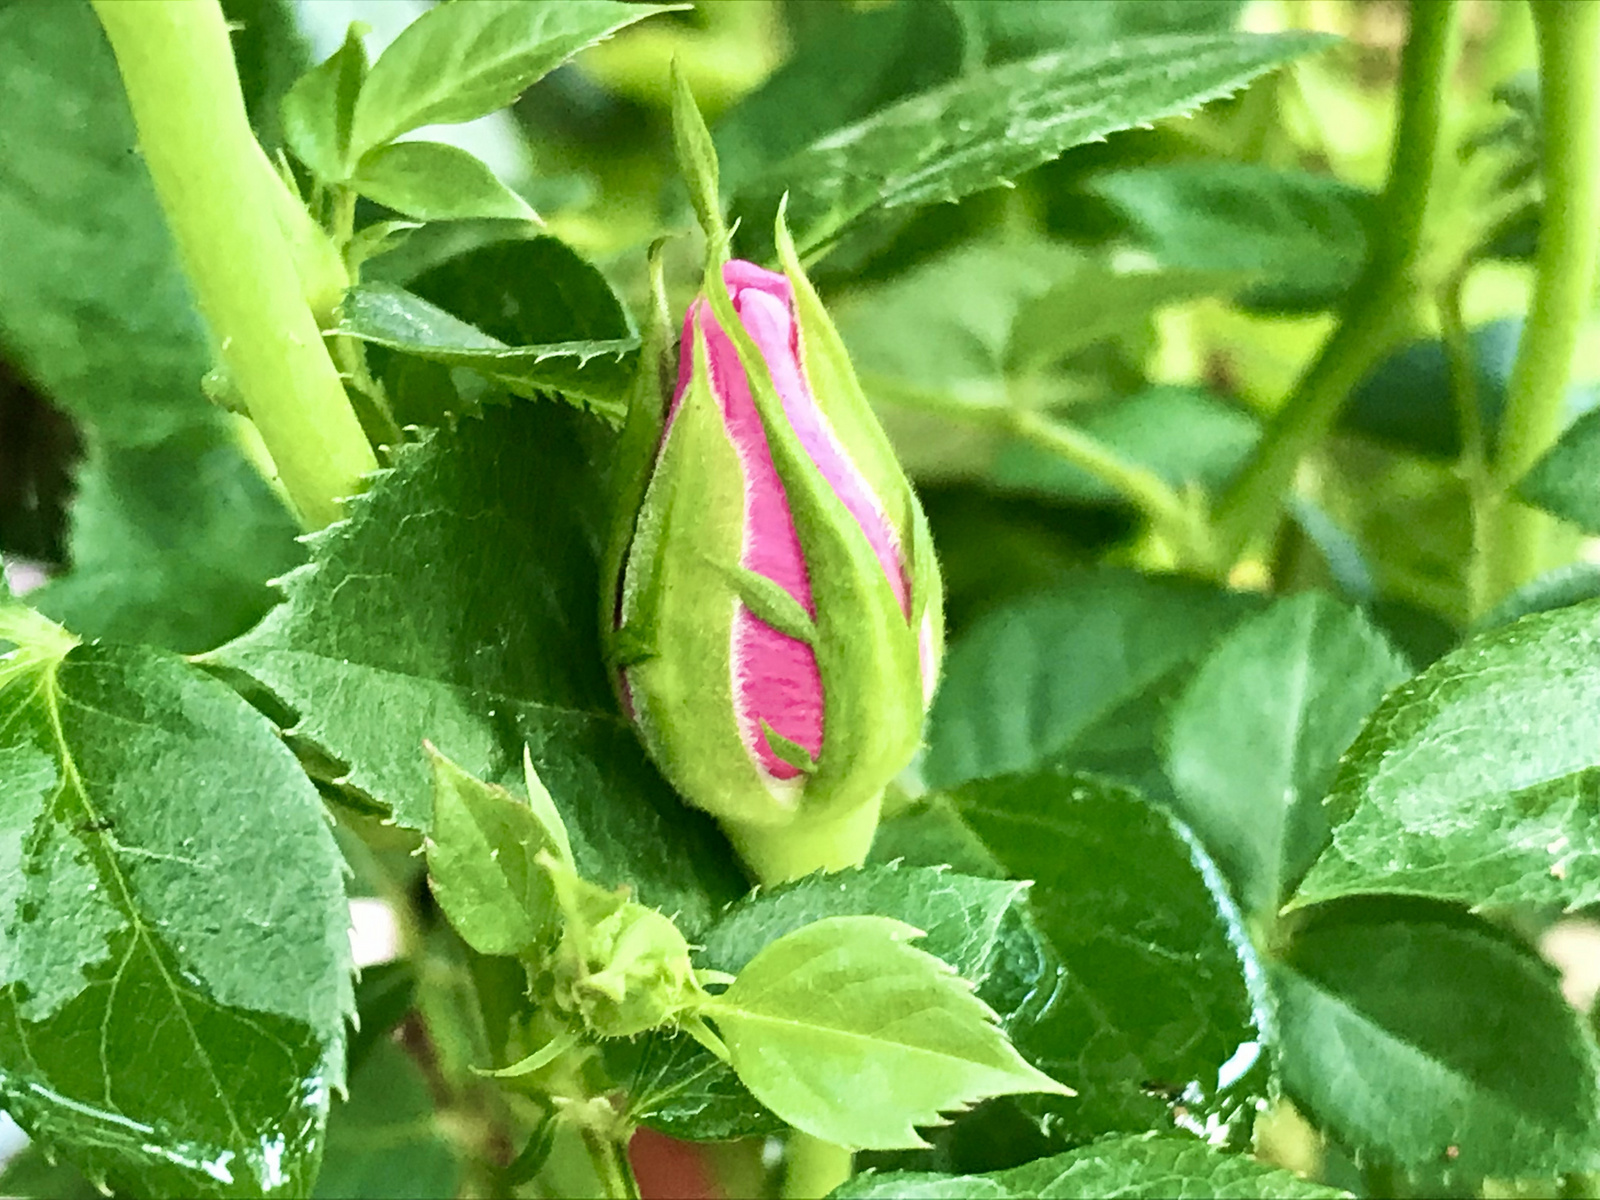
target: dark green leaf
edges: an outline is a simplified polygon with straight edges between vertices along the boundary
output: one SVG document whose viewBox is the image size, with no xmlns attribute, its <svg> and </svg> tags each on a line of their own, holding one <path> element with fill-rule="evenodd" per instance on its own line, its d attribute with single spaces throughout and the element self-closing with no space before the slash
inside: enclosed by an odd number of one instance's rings
<svg viewBox="0 0 1600 1200">
<path fill-rule="evenodd" d="M 1175 578 L 1152 578 L 1112 570 L 1080 573 L 1068 587 L 991 613 L 952 647 L 931 716 L 924 773 L 931 786 L 946 787 L 968 780 L 1032 769 L 1054 760 L 1078 760 L 1116 748 L 1103 736 L 1112 725 L 1126 729 L 1128 708 L 1183 676 L 1217 637 L 1250 609 L 1250 599 Z M 1154 732 L 1154 713 L 1146 713 L 1138 727 L 1137 745 Z"/>
<path fill-rule="evenodd" d="M 1558 441 L 1516 486 L 1523 498 L 1592 534 L 1600 531 L 1600 488 L 1595 485 L 1600 476 L 1600 409 L 1588 413 L 1566 430 Z"/>
<path fill-rule="evenodd" d="M 1281 1078 L 1296 1104 L 1347 1146 L 1369 1157 L 1448 1177 L 1533 1176 L 1594 1169 L 1600 1161 L 1596 1074 L 1600 1058 L 1577 1013 L 1563 999 L 1553 970 L 1491 928 L 1442 906 L 1345 902 L 1316 910 L 1312 924 L 1296 932 L 1283 961 L 1268 966 L 1276 1003 Z"/>
<path fill-rule="evenodd" d="M 488 411 L 482 420 L 464 420 L 454 436 L 437 432 L 398 453 L 394 469 L 379 477 L 345 520 L 313 540 L 313 563 L 285 581 L 289 598 L 254 631 L 216 653 L 213 660 L 251 675 L 300 715 L 296 733 L 348 767 L 338 784 L 385 806 L 403 826 L 426 829 L 431 815 L 425 738 L 474 775 L 507 786 L 521 786 L 524 744 L 568 825 L 579 872 L 606 885 L 630 883 L 641 901 L 678 915 L 686 931 L 696 931 L 743 888 L 729 849 L 709 821 L 685 809 L 646 759 L 632 730 L 617 713 L 598 644 L 600 604 L 596 564 L 604 517 L 599 475 L 609 451 L 600 429 L 558 405 L 530 404 Z"/>
<path fill-rule="evenodd" d="M 892 1149 L 925 1145 L 913 1126 L 941 1123 L 940 1113 L 1000 1094 L 1067 1091 L 1024 1061 L 996 1025 L 995 1015 L 945 962 L 908 944 L 921 933 L 903 922 L 878 916 L 847 916 L 814 921 L 767 944 L 705 1009 L 725 1040 L 735 1072 L 754 1095 L 792 1126 L 833 1143 L 862 1148 Z M 831 1003 L 818 1005 L 817 995 L 830 995 Z"/>
<path fill-rule="evenodd" d="M 1370 195 L 1333 178 L 1242 163 L 1204 162 L 1141 167 L 1098 176 L 1089 189 L 1110 203 L 1130 226 L 1134 241 L 1166 268 L 1197 272 L 1236 273 L 1253 281 L 1242 302 L 1273 309 L 1311 310 L 1335 306 L 1360 275 L 1366 260 Z"/>
<path fill-rule="evenodd" d="M 1081 1093 L 1076 1100 L 1050 1103 L 1052 1133 L 1079 1139 L 1114 1130 L 1144 1130 L 1175 1120 L 1169 1107 L 1180 1102 L 1186 1120 L 1213 1121 L 1221 1128 L 1253 1111 L 1249 1069 L 1261 1051 L 1261 1032 L 1246 980 L 1256 967 L 1214 868 L 1197 852 L 1186 829 L 1134 792 L 1091 777 L 1047 772 L 966 785 L 951 795 L 955 810 L 1011 877 L 1036 881 L 1028 899 L 1047 952 L 1065 968 L 1029 993 L 1007 1025 L 1024 1056 Z"/>
<path fill-rule="evenodd" d="M 376 147 L 361 158 L 351 176 L 350 185 L 356 192 L 407 216 L 426 221 L 464 219 L 537 220 L 537 216 L 524 200 L 499 180 L 485 164 L 469 152 L 447 144 L 424 141 L 409 141 Z"/>
<path fill-rule="evenodd" d="M 39 609 L 85 636 L 157 645 L 183 652 L 202 652 L 246 631 L 274 601 L 268 582 L 305 560 L 294 520 L 255 467 L 246 460 L 225 423 L 202 422 L 154 446 L 126 447 L 91 441 L 89 458 L 79 468 L 71 531 L 72 569 L 29 597 Z"/>
<path fill-rule="evenodd" d="M 509 105 L 522 91 L 584 47 L 630 24 L 675 6 L 628 4 L 607 0 L 474 0 L 470 4 L 440 5 L 410 24 L 375 62 L 355 108 L 352 141 L 353 156 L 357 158 L 403 133 L 427 124 L 450 124 L 468 121 Z"/>
<path fill-rule="evenodd" d="M 433 362 L 473 369 L 524 395 L 556 391 L 609 417 L 619 418 L 625 410 L 627 392 L 632 380 L 637 339 L 568 342 L 530 346 L 508 346 L 417 296 L 391 285 L 373 284 L 351 289 L 342 305 L 340 331 L 352 336 Z"/>
<path fill-rule="evenodd" d="M 1355 893 L 1394 892 L 1453 900 L 1476 906 L 1527 903 L 1583 905 L 1600 898 L 1600 705 L 1600 603 L 1590 602 L 1529 617 L 1474 638 L 1389 695 L 1346 754 L 1327 801 L 1334 838 L 1301 885 L 1293 903 L 1303 904 Z"/>
<path fill-rule="evenodd" d="M 103 1193 L 87 1180 L 82 1173 L 63 1159 L 52 1164 L 36 1145 L 28 1145 L 9 1158 L 0 1174 L 0 1195 L 29 1200 L 102 1200 Z"/>
<path fill-rule="evenodd" d="M 64 3 L 38 7 L 15 3 L 0 8 L 0 110 L 5 113 L 6 134 L 0 141 L 0 333 L 9 355 L 42 390 L 109 443 L 147 446 L 160 441 L 211 415 L 198 383 L 211 364 L 204 334 L 141 157 L 116 63 L 88 3 Z"/>
<path fill-rule="evenodd" d="M 438 1122 L 426 1079 L 404 1050 L 389 1041 L 376 1045 L 367 1061 L 352 1073 L 348 1099 L 334 1106 L 329 1118 L 325 1163 L 311 1196 L 316 1200 L 449 1200 L 458 1194 L 463 1171 L 453 1146 Z"/>
<path fill-rule="evenodd" d="M 1201 389 L 1159 386 L 1121 400 L 1074 408 L 1068 418 L 1107 447 L 1128 460 L 1148 468 L 1180 490 L 1193 485 L 1215 490 L 1231 478 L 1261 435 L 1258 421 L 1246 412 Z M 1002 448 L 992 467 L 992 480 L 998 486 L 1075 502 L 1100 504 L 1122 502 L 1118 493 L 1080 468 L 1027 443 L 1013 442 Z"/>
<path fill-rule="evenodd" d="M 939 85 L 954 77 L 962 65 L 965 35 L 953 7 L 944 3 L 911 3 L 864 10 L 841 6 L 814 6 L 792 55 L 778 70 L 726 112 L 713 129 L 724 189 L 731 194 L 766 168 L 803 149 L 823 135 L 861 119 L 903 97 Z"/>
<path fill-rule="evenodd" d="M 1246 914 L 1270 919 L 1282 901 L 1284 888 L 1293 885 L 1326 843 L 1329 830 L 1320 804 L 1341 754 L 1385 692 L 1410 674 L 1406 664 L 1361 614 L 1320 595 L 1308 594 L 1281 601 L 1227 633 L 1202 663 L 1172 712 L 1167 744 L 1167 769 L 1178 801 L 1176 808 L 1219 864 Z"/>
<path fill-rule="evenodd" d="M 1022 906 L 1023 883 L 960 876 L 947 870 L 883 866 L 837 874 L 816 876 L 748 897 L 732 907 L 704 936 L 698 964 L 735 974 L 767 944 L 813 921 L 832 916 L 877 915 L 896 918 L 927 932 L 919 948 L 945 961 L 976 988 L 977 995 L 998 1013 L 1003 1027 L 1049 970 Z M 685 1036 L 655 1035 L 657 1043 L 615 1059 L 615 1071 L 629 1082 L 630 1104 L 652 1126 L 675 1136 L 709 1140 L 771 1132 L 775 1120 L 738 1082 L 729 1069 Z"/>
<path fill-rule="evenodd" d="M 1323 37 L 1301 34 L 1274 35 L 1218 34 L 1143 38 L 1104 46 L 1079 47 L 984 71 L 904 101 L 817 142 L 742 191 L 737 208 L 756 237 L 765 236 L 781 192 L 790 193 L 789 217 L 801 251 L 818 248 L 873 209 L 912 206 L 951 200 L 1007 182 L 1076 145 L 1161 118 L 1189 112 L 1212 99 L 1232 93 L 1274 66 L 1327 44 Z"/>
<path fill-rule="evenodd" d="M 951 0 L 987 62 L 995 63 L 1081 45 L 1101 45 L 1127 38 L 1176 33 L 1222 33 L 1235 27 L 1242 0 L 1100 0 L 1096 3 L 1037 3 L 1032 0 Z"/>
<path fill-rule="evenodd" d="M 342 47 L 322 63 L 304 74 L 283 98 L 281 116 L 285 139 L 292 152 L 323 182 L 341 182 L 349 176 L 351 127 L 356 101 L 368 69 L 367 55 L 357 24 L 351 24 Z"/>
<path fill-rule="evenodd" d="M 954 1176 L 906 1172 L 859 1175 L 832 1193 L 833 1200 L 931 1200 L 936 1197 L 952 1200 L 1137 1200 L 1202 1200 L 1222 1196 L 1234 1200 L 1332 1200 L 1349 1194 L 1302 1179 L 1288 1171 L 1266 1165 L 1246 1155 L 1224 1153 L 1193 1139 L 1148 1134 L 1105 1139 L 1087 1147 L 1006 1170 L 975 1176 Z"/>
<path fill-rule="evenodd" d="M 5 1106 L 35 1140 L 66 1155 L 91 1177 L 137 1194 L 242 1195 L 307 1188 L 316 1171 L 329 1092 L 342 1082 L 345 1022 L 351 1007 L 344 870 L 315 790 L 267 723 L 224 686 L 160 651 L 99 645 L 74 648 L 64 659 L 0 659 L 0 924 L 1 1090 Z"/>
<path fill-rule="evenodd" d="M 1340 426 L 1395 447 L 1431 457 L 1455 459 L 1461 452 L 1460 425 L 1446 350 L 1438 339 L 1412 342 L 1383 361 L 1358 385 L 1341 411 Z M 1519 318 L 1507 318 L 1486 323 L 1470 331 L 1474 386 L 1490 452 L 1495 448 L 1508 385 L 1524 322 Z M 1564 417 L 1570 421 L 1600 403 L 1600 389 L 1581 385 L 1568 391 Z"/>
</svg>

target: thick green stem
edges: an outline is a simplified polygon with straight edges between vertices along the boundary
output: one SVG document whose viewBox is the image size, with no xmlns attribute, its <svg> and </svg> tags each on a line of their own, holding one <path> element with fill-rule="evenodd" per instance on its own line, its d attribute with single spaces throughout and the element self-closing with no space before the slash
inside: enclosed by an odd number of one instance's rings
<svg viewBox="0 0 1600 1200">
<path fill-rule="evenodd" d="M 1324 440 L 1352 387 L 1404 336 L 1410 303 L 1418 289 L 1413 277 L 1437 154 L 1445 100 L 1445 84 L 1451 72 L 1456 45 L 1454 0 L 1413 0 L 1410 31 L 1402 61 L 1400 113 L 1387 183 L 1373 223 L 1373 248 L 1366 271 L 1352 290 L 1339 324 L 1268 429 L 1252 457 L 1218 504 L 1214 520 L 1221 549 L 1229 560 L 1235 559 L 1274 526 L 1301 459 Z"/>
<path fill-rule="evenodd" d="M 819 871 L 838 871 L 861 865 L 870 849 L 881 811 L 881 796 L 829 821 L 804 817 L 788 825 L 742 824 L 723 819 L 722 825 L 738 853 L 763 886 L 769 887 Z"/>
<path fill-rule="evenodd" d="M 826 1196 L 850 1178 L 853 1170 L 852 1156 L 847 1150 L 798 1131 L 789 1136 L 785 1149 L 784 1173 L 780 1187 L 781 1200 L 814 1200 Z"/>
<path fill-rule="evenodd" d="M 249 126 L 224 16 L 216 0 L 94 0 L 94 7 L 115 52 L 139 134 L 141 148 L 203 314 L 227 371 L 254 421 L 304 525 L 317 529 L 340 517 L 340 500 L 356 493 L 377 463 L 324 344 L 277 216 L 258 148 Z"/>
<path fill-rule="evenodd" d="M 1600 5 L 1588 2 L 1532 4 L 1539 53 L 1544 196 L 1532 303 L 1509 384 L 1494 473 L 1500 495 L 1486 527 L 1483 550 L 1490 603 L 1530 580 L 1545 567 L 1553 519 L 1513 499 L 1508 492 L 1558 438 L 1581 323 L 1591 309 L 1600 243 Z"/>
</svg>

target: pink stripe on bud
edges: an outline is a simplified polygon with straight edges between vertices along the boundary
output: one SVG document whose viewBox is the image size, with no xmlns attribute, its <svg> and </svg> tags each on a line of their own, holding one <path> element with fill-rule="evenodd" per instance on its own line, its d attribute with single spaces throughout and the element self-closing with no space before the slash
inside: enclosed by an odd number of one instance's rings
<svg viewBox="0 0 1600 1200">
<path fill-rule="evenodd" d="M 910 592 L 903 557 L 891 526 L 871 488 L 842 447 L 815 400 L 804 374 L 791 285 L 784 276 L 738 260 L 724 267 L 724 280 L 741 322 L 763 356 L 786 415 L 806 451 L 862 529 L 902 609 L 910 617 Z M 686 316 L 680 350 L 679 380 L 669 417 L 669 425 L 688 386 L 694 362 L 694 329 L 704 331 L 711 371 L 711 386 L 743 470 L 745 507 L 741 565 L 779 584 L 814 617 L 815 610 L 807 568 L 788 502 L 737 352 L 703 300 L 697 300 Z M 802 772 L 773 752 L 763 725 L 817 757 L 822 753 L 824 701 L 816 657 L 810 646 L 771 627 L 739 603 L 733 627 L 732 668 L 737 722 L 746 748 L 768 777 L 790 781 Z"/>
</svg>

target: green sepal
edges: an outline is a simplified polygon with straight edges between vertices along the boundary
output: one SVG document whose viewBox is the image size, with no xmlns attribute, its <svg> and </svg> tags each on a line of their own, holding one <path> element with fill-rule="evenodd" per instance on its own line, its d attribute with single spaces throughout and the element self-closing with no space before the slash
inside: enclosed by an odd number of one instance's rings
<svg viewBox="0 0 1600 1200">
<path fill-rule="evenodd" d="M 767 741 L 776 756 L 782 761 L 807 775 L 815 774 L 817 768 L 816 760 L 803 746 L 786 738 L 771 727 L 766 721 L 762 720 L 760 724 Z"/>
<path fill-rule="evenodd" d="M 718 246 L 725 255 L 730 238 L 721 210 L 718 161 L 711 135 L 675 58 L 671 65 L 672 110 L 675 148 L 681 171 L 687 184 L 691 202 L 707 239 L 708 247 Z"/>
<path fill-rule="evenodd" d="M 741 565 L 713 564 L 718 566 L 739 599 L 754 616 L 781 633 L 815 647 L 818 638 L 815 623 L 805 608 L 780 584 Z"/>
<path fill-rule="evenodd" d="M 931 605 L 935 611 L 936 643 L 942 646 L 942 585 L 924 513 L 884 431 L 862 389 L 842 339 L 805 272 L 786 223 L 787 194 L 779 203 L 774 235 L 780 265 L 792 287 L 804 373 L 818 405 L 881 505 L 902 546 L 911 592 L 911 625 L 917 630 Z"/>
<path fill-rule="evenodd" d="M 601 560 L 601 630 L 610 660 L 615 667 L 646 658 L 654 653 L 654 632 L 641 624 L 617 627 L 620 591 L 624 586 L 623 567 L 635 542 L 661 439 L 671 384 L 671 322 L 665 290 L 663 260 L 664 240 L 657 240 L 649 250 L 651 301 L 641 344 L 639 364 L 622 429 L 613 456 L 608 482 L 612 506 L 609 537 Z"/>
<path fill-rule="evenodd" d="M 786 415 L 763 358 L 736 313 L 719 273 L 708 276 L 705 294 L 715 316 L 736 349 L 767 438 L 774 465 L 785 490 L 810 579 L 818 634 L 816 653 L 824 697 L 824 753 L 804 787 L 802 803 L 807 814 L 830 815 L 869 803 L 910 760 L 919 744 L 924 714 L 916 637 L 864 532 L 806 451 Z"/>
<path fill-rule="evenodd" d="M 641 509 L 625 572 L 621 632 L 632 638 L 612 638 L 615 649 L 633 656 L 627 668 L 637 723 L 652 756 L 669 780 L 690 802 L 716 815 L 759 824 L 783 824 L 793 812 L 773 794 L 740 736 L 733 697 L 732 630 L 740 590 L 724 565 L 739 561 L 743 538 L 744 474 L 711 387 L 709 353 L 703 330 L 697 328 L 692 344 L 693 370 L 664 442 Z"/>
</svg>

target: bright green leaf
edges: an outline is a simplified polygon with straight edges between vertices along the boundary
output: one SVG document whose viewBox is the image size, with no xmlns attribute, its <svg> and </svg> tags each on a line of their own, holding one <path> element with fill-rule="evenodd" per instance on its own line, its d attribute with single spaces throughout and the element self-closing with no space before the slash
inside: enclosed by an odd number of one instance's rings
<svg viewBox="0 0 1600 1200">
<path fill-rule="evenodd" d="M 409 25 L 375 62 L 358 100 L 353 119 L 352 154 L 357 158 L 403 133 L 427 124 L 453 124 L 475 119 L 511 104 L 522 91 L 581 49 L 630 24 L 676 6 L 628 4 L 607 0 L 475 0 L 466 4 L 444 4 L 430 10 Z"/>
<path fill-rule="evenodd" d="M 538 221 L 537 215 L 520 197 L 497 178 L 484 163 L 467 151 L 440 142 L 408 141 L 378 147 L 361 158 L 350 178 L 350 186 L 358 193 L 403 214 L 425 221 L 479 218 Z"/>
<path fill-rule="evenodd" d="M 1296 931 L 1283 961 L 1268 966 L 1277 1016 L 1279 1065 L 1284 1087 L 1302 1111 L 1354 1151 L 1411 1169 L 1461 1178 L 1552 1175 L 1600 1166 L 1600 1092 L 1595 1081 L 1600 1058 L 1579 1016 L 1561 996 L 1554 971 L 1528 950 L 1456 910 L 1417 904 L 1346 902 L 1317 909 L 1309 926 Z"/>
<path fill-rule="evenodd" d="M 953 967 L 999 1015 L 1002 1029 L 1035 989 L 1048 986 L 1050 969 L 1024 911 L 1024 883 L 966 877 L 944 869 L 879 866 L 857 871 L 815 876 L 752 896 L 732 906 L 704 936 L 696 961 L 701 966 L 736 974 L 769 943 L 816 920 L 838 916 L 873 915 L 891 917 L 927 931 L 919 947 Z M 611 1054 L 618 1077 L 626 1080 L 632 1109 L 653 1127 L 677 1137 L 711 1141 L 773 1132 L 779 1125 L 739 1083 L 728 1067 L 681 1035 L 658 1034 L 654 1043 Z"/>
<path fill-rule="evenodd" d="M 351 127 L 356 101 L 369 68 L 360 26 L 353 22 L 340 49 L 322 63 L 303 74 L 282 100 L 281 117 L 285 139 L 293 153 L 323 182 L 341 182 L 349 176 Z"/>
<path fill-rule="evenodd" d="M 433 819 L 425 841 L 431 891 L 454 928 L 475 951 L 493 955 L 516 955 L 553 934 L 558 917 L 554 890 L 547 872 L 535 860 L 540 850 L 559 855 L 561 848 L 529 805 L 503 789 L 477 779 L 428 746 L 433 775 Z"/>
<path fill-rule="evenodd" d="M 964 781 L 1032 769 L 1057 759 L 1106 765 L 1105 756 L 1123 744 L 1154 754 L 1155 713 L 1142 714 L 1140 725 L 1129 724 L 1128 711 L 1142 699 L 1186 673 L 1220 634 L 1250 609 L 1250 599 L 1179 579 L 1159 579 L 1110 570 L 1078 574 L 1068 587 L 991 613 L 952 647 L 931 716 L 924 776 L 932 787 L 948 787 Z"/>
<path fill-rule="evenodd" d="M 1361 614 L 1320 595 L 1308 594 L 1284 600 L 1235 626 L 1208 655 L 1172 711 L 1167 744 L 1167 770 L 1178 800 L 1177 810 L 1217 861 L 1247 914 L 1270 917 L 1280 905 L 1283 887 L 1292 885 L 1327 841 L 1327 824 L 1320 804 L 1340 756 L 1384 693 L 1411 673 L 1404 662 Z"/>
<path fill-rule="evenodd" d="M 1104 1139 L 1090 1146 L 1009 1169 L 972 1177 L 903 1172 L 859 1174 L 832 1194 L 833 1200 L 1071 1200 L 1208 1200 L 1216 1196 L 1236 1200 L 1335 1200 L 1349 1193 L 1302 1179 L 1283 1169 L 1269 1166 L 1243 1154 L 1227 1153 L 1193 1139 L 1145 1134 Z"/>
<path fill-rule="evenodd" d="M 435 363 L 471 368 L 524 395 L 552 391 L 582 403 L 607 416 L 619 419 L 625 408 L 625 398 L 632 379 L 637 340 L 582 341 L 530 346 L 509 346 L 413 294 L 392 285 L 375 284 L 356 287 L 348 293 L 341 310 L 340 332 Z"/>
<path fill-rule="evenodd" d="M 1595 817 L 1600 759 L 1600 603 L 1590 602 L 1528 617 L 1472 639 L 1385 698 L 1345 756 L 1327 802 L 1334 840 L 1313 866 L 1293 899 L 1296 905 L 1352 894 L 1386 892 L 1435 897 L 1478 906 L 1526 903 L 1577 906 L 1600 900 L 1600 826 Z"/>
<path fill-rule="evenodd" d="M 610 450 L 606 431 L 562 406 L 531 404 L 493 409 L 398 451 L 393 469 L 379 476 L 343 521 L 313 539 L 313 563 L 284 581 L 289 598 L 248 635 L 215 652 L 214 660 L 254 678 L 300 716 L 295 733 L 340 764 L 336 784 L 389 810 L 402 826 L 427 829 L 432 805 L 424 739 L 479 778 L 509 787 L 522 784 L 524 746 L 565 820 L 579 873 L 608 886 L 629 883 L 640 900 L 678 915 L 686 930 L 696 931 L 744 888 L 728 847 L 709 820 L 684 807 L 646 759 L 630 726 L 618 715 L 598 643 L 600 603 L 596 564 L 605 520 L 599 476 Z"/>
<path fill-rule="evenodd" d="M 1250 1120 L 1264 1080 L 1251 1070 L 1262 1051 L 1263 1034 L 1248 981 L 1259 969 L 1213 867 L 1197 852 L 1190 834 L 1164 810 L 1134 792 L 1093 777 L 1049 771 L 965 785 L 949 797 L 958 815 L 1009 876 L 1035 881 L 1028 898 L 1035 925 L 1049 957 L 1064 967 L 1027 994 L 1006 1023 L 1017 1045 L 1029 1060 L 1080 1091 L 1076 1101 L 1050 1104 L 1050 1128 L 1059 1135 L 1081 1140 L 1115 1130 L 1148 1130 L 1182 1118 L 1222 1129 Z"/>
<path fill-rule="evenodd" d="M 269 724 L 227 688 L 173 656 L 146 649 L 96 645 L 29 661 L 27 647 L 0 662 L 0 934 L 0 1089 L 7 1109 L 36 1141 L 67 1156 L 90 1176 L 135 1194 L 246 1195 L 308 1188 L 316 1171 L 329 1092 L 342 1081 L 346 1019 L 352 1007 L 343 866 L 315 790 Z"/>
<path fill-rule="evenodd" d="M 942 1113 L 990 1096 L 1027 1092 L 1070 1092 L 1027 1064 L 994 1024 L 995 1015 L 945 962 L 905 943 L 921 934 L 909 925 L 884 917 L 836 917 L 814 922 L 771 943 L 743 968 L 733 984 L 703 1010 L 718 1024 L 740 1079 L 759 1099 L 792 1126 L 836 1144 L 885 1150 L 925 1145 L 914 1126 L 943 1123 Z"/>
<path fill-rule="evenodd" d="M 1103 46 L 1083 46 L 983 71 L 906 100 L 816 142 L 743 190 L 736 206 L 751 231 L 770 229 L 779 194 L 790 193 L 789 219 L 802 252 L 820 247 L 872 210 L 950 201 L 1002 184 L 1080 144 L 1165 117 L 1188 113 L 1206 102 L 1234 92 L 1265 71 L 1327 43 L 1317 35 L 1212 34 L 1142 38 Z"/>
</svg>

